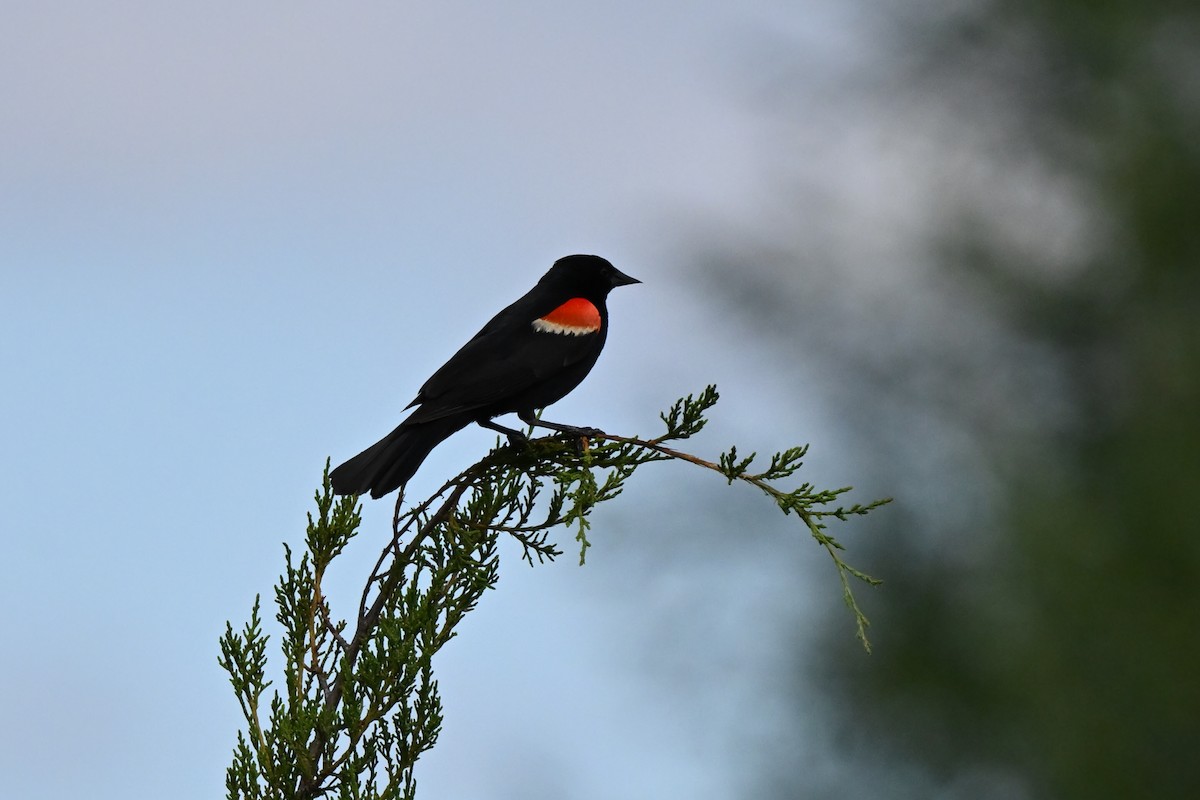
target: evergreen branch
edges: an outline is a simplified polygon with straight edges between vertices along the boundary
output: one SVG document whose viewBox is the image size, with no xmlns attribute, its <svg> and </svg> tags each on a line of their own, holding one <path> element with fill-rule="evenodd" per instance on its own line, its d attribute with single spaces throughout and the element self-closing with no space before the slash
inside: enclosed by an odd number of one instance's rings
<svg viewBox="0 0 1200 800">
<path fill-rule="evenodd" d="M 456 635 L 456 627 L 498 579 L 497 539 L 504 534 L 519 542 L 526 563 L 551 561 L 562 553 L 549 536 L 558 528 L 574 531 L 582 564 L 590 542 L 591 513 L 598 504 L 617 497 L 638 468 L 653 461 L 680 460 L 719 473 L 729 482 L 746 482 L 768 495 L 785 514 L 795 514 L 833 560 L 860 639 L 868 649 L 867 620 L 852 594 L 851 578 L 874 585 L 879 582 L 843 561 L 842 546 L 826 530 L 826 523 L 868 513 L 888 500 L 829 508 L 847 489 L 818 491 L 807 482 L 788 492 L 773 484 L 800 469 L 806 449 L 798 446 L 776 453 L 761 472 L 751 472 L 755 456 L 741 457 L 733 447 L 713 462 L 667 445 L 699 433 L 719 395 L 712 386 L 682 399 L 660 416 L 667 430 L 655 439 L 598 434 L 593 441 L 558 435 L 531 439 L 519 447 L 500 445 L 418 504 L 403 509 L 403 495 L 397 498 L 390 537 L 370 570 L 351 621 L 336 618 L 322 586 L 329 567 L 357 535 L 362 514 L 356 498 L 335 498 L 329 483 L 327 461 L 322 488 L 316 494 L 316 515 L 309 515 L 304 551 L 297 562 L 285 544 L 285 569 L 274 589 L 286 677 L 264 710 L 268 637 L 262 632 L 257 599 L 248 622 L 239 632 L 227 623 L 218 664 L 227 671 L 248 729 L 238 736 L 226 778 L 228 798 L 296 800 L 336 794 L 339 798 L 412 799 L 416 792 L 413 770 L 418 757 L 437 742 L 443 711 L 430 659 Z"/>
<path fill-rule="evenodd" d="M 892 500 L 888 498 L 874 501 L 865 506 L 856 505 L 847 510 L 840 507 L 831 511 L 820 510 L 816 507 L 828 503 L 852 489 L 848 487 L 824 492 L 814 492 L 808 483 L 790 492 L 782 491 L 769 483 L 769 479 L 791 476 L 801 465 L 800 460 L 806 453 L 808 446 L 791 448 L 773 455 L 767 469 L 757 475 L 746 472 L 756 454 L 739 460 L 735 446 L 714 462 L 661 444 L 662 438 L 646 440 L 638 438 L 604 434 L 605 439 L 658 453 L 673 459 L 687 462 L 721 474 L 732 484 L 736 479 L 751 484 L 773 499 L 785 514 L 795 513 L 804 524 L 812 536 L 827 552 L 835 564 L 843 591 L 843 599 L 855 617 L 857 636 L 869 653 L 871 648 L 865 629 L 871 624 L 854 597 L 849 578 L 853 577 L 871 586 L 878 586 L 881 581 L 846 563 L 838 553 L 843 546 L 825 532 L 821 519 L 831 516 L 843 521 L 851 514 L 862 515 Z"/>
</svg>

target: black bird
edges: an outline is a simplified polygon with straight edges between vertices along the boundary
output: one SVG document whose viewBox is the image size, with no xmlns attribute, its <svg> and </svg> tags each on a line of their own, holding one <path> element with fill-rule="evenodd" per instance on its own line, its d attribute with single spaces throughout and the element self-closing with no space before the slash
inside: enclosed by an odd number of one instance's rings
<svg viewBox="0 0 1200 800">
<path fill-rule="evenodd" d="M 472 422 L 506 434 L 512 442 L 522 441 L 524 434 L 491 421 L 494 416 L 515 412 L 523 422 L 566 433 L 583 434 L 588 430 L 536 419 L 535 412 L 561 399 L 582 381 L 596 362 L 605 342 L 608 324 L 606 297 L 617 286 L 639 283 L 597 255 L 572 255 L 559 259 L 529 293 L 502 310 L 423 385 L 409 407 L 418 408 L 386 437 L 330 472 L 333 491 L 339 495 L 366 494 L 378 499 L 405 484 L 436 445 Z"/>
</svg>

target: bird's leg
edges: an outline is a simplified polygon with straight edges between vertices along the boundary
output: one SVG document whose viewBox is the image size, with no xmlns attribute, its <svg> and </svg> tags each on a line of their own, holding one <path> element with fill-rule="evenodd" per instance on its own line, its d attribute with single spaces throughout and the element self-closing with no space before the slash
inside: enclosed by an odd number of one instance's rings
<svg viewBox="0 0 1200 800">
<path fill-rule="evenodd" d="M 490 419 L 475 420 L 481 426 L 502 433 L 508 438 L 510 445 L 517 447 L 524 445 L 528 440 L 527 436 L 522 432 L 499 424 Z"/>
<path fill-rule="evenodd" d="M 595 438 L 604 436 L 604 432 L 594 427 L 581 427 L 562 424 L 540 419 L 531 411 L 518 412 L 518 417 L 527 424 L 536 427 L 541 427 L 583 439 Z"/>
</svg>

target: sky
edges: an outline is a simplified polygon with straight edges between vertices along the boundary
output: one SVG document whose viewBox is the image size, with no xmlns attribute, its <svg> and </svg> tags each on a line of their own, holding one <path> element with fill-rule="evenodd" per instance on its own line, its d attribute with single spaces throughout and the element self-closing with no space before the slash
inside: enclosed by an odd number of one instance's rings
<svg viewBox="0 0 1200 800">
<path fill-rule="evenodd" d="M 430 3 L 215 2 L 192 6 L 143 2 L 7 4 L 0 13 L 0 410 L 5 456 L 0 465 L 5 550 L 0 598 L 8 612 L 0 757 L 6 792 L 25 798 L 219 797 L 240 716 L 216 656 L 226 620 L 239 624 L 282 569 L 282 542 L 298 543 L 325 458 L 346 459 L 392 428 L 420 383 L 494 312 L 524 292 L 559 255 L 595 251 L 644 283 L 611 296 L 612 331 L 599 366 L 552 418 L 632 433 L 654 432 L 660 409 L 713 381 L 725 390 L 710 435 L 695 444 L 711 456 L 734 440 L 765 448 L 811 441 L 817 454 L 837 444 L 813 398 L 793 399 L 737 327 L 723 327 L 689 270 L 686 231 L 754 209 L 764 183 L 762 110 L 746 97 L 762 43 L 786 36 L 818 67 L 852 56 L 856 39 L 833 3 L 743 3 Z M 442 739 L 417 769 L 421 794 L 431 797 L 730 797 L 773 731 L 773 621 L 838 588 L 826 561 L 785 520 L 749 535 L 735 557 L 708 531 L 714 521 L 680 519 L 688 495 L 720 489 L 709 477 L 659 465 L 658 474 L 597 515 L 587 568 L 571 559 L 531 571 L 508 550 L 500 582 L 436 662 L 448 719 Z M 493 434 L 466 430 L 431 455 L 410 489 L 414 496 L 485 453 Z M 391 502 L 369 505 L 363 540 L 385 536 Z M 369 543 L 347 559 L 345 597 L 358 597 L 353 567 L 375 555 Z M 854 482 L 838 459 L 815 455 L 835 486 Z M 735 528 L 753 497 L 731 495 L 727 522 Z"/>
</svg>

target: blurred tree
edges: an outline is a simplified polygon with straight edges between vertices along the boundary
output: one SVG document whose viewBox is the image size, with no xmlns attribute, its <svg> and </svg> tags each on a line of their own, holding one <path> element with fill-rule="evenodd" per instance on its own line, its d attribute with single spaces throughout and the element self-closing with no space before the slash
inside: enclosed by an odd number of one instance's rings
<svg viewBox="0 0 1200 800">
<path fill-rule="evenodd" d="M 1200 472 L 1200 4 L 1082 2 L 1078 0 L 998 0 L 957 8 L 916 6 L 888 21 L 893 55 L 881 54 L 851 100 L 818 107 L 808 98 L 792 102 L 807 126 L 828 111 L 823 134 L 857 141 L 872 200 L 842 206 L 822 194 L 776 228 L 776 245 L 736 248 L 709 258 L 709 277 L 739 286 L 735 304 L 767 329 L 825 344 L 830 363 L 858 363 L 829 387 L 845 420 L 873 444 L 869 458 L 905 513 L 876 519 L 878 549 L 868 569 L 887 583 L 869 602 L 877 654 L 865 659 L 838 629 L 802 655 L 803 695 L 830 693 L 830 751 L 840 766 L 824 776 L 798 773 L 787 743 L 771 754 L 762 796 L 1192 798 L 1200 782 L 1200 531 L 1193 505 Z M 932 245 L 921 256 L 890 248 L 885 225 L 926 227 Z M 878 178 L 899 161 L 901 181 Z M 796 84 L 784 80 L 773 89 L 785 99 Z M 928 212 L 924 220 L 907 207 L 916 201 Z"/>
</svg>

